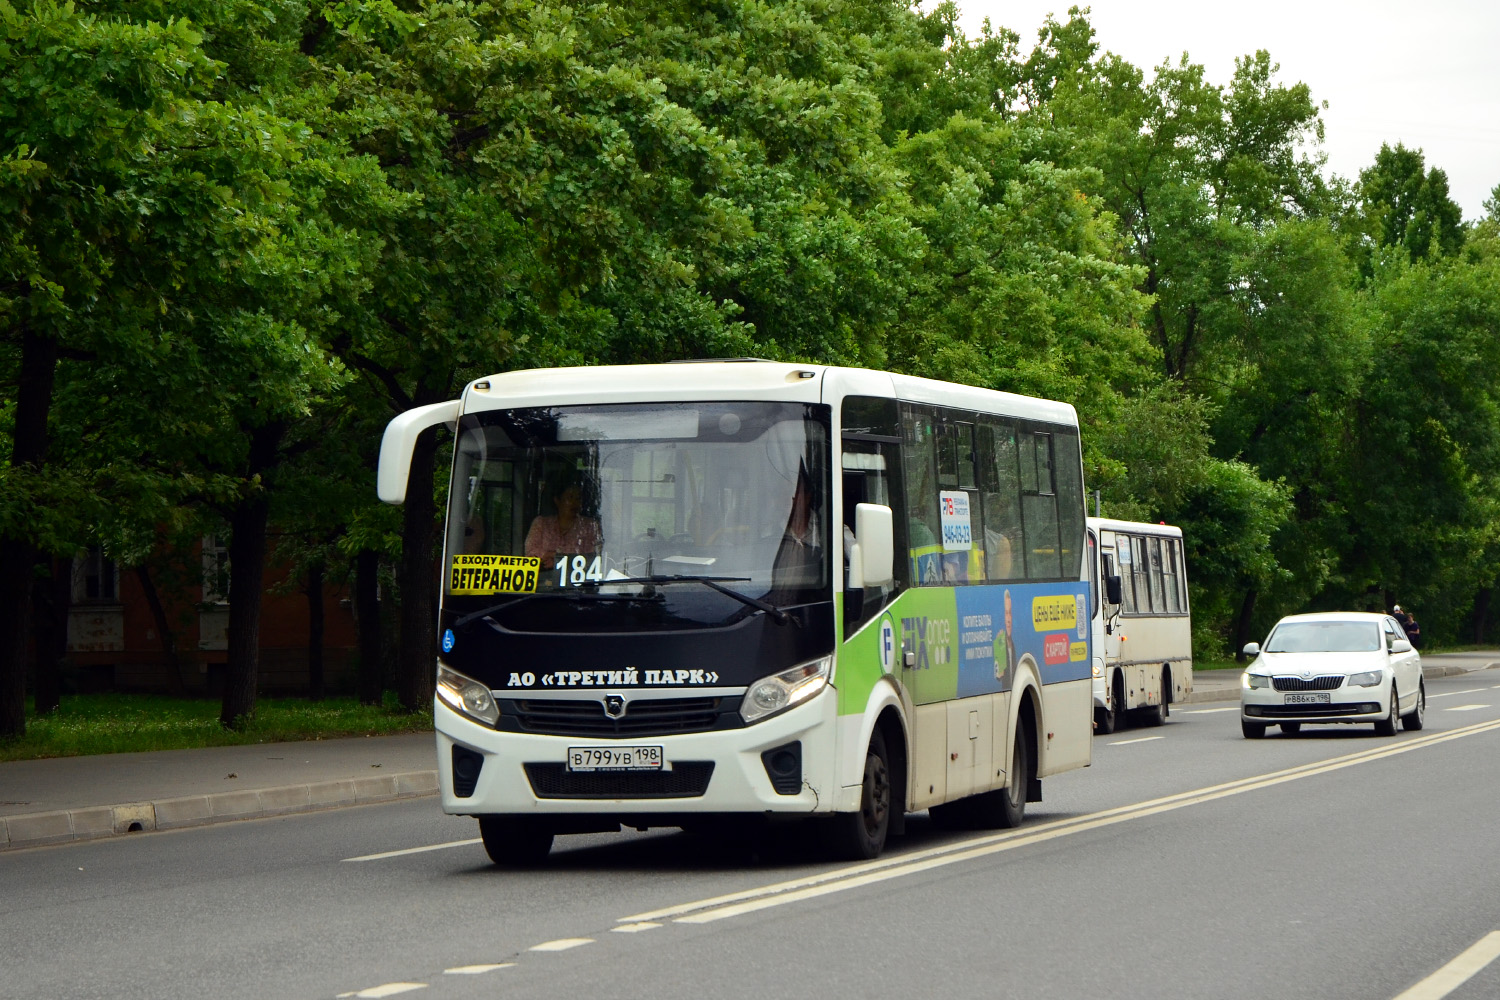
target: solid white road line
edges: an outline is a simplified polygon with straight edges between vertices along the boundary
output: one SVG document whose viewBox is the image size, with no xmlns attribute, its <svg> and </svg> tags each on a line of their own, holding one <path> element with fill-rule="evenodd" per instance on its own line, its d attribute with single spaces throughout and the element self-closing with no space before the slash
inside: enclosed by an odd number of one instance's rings
<svg viewBox="0 0 1500 1000">
<path fill-rule="evenodd" d="M 345 862 L 360 862 L 428 852 L 433 851 L 478 844 L 482 842 L 481 838 L 469 839 L 426 846 L 378 853 L 368 855 L 341 859 Z"/>
<path fill-rule="evenodd" d="M 394 982 L 353 992 L 338 994 L 340 1000 L 344 998 L 359 998 L 363 1000 L 367 998 L 384 998 L 428 987 L 426 983 Z"/>
<path fill-rule="evenodd" d="M 1500 720 L 1491 720 L 1445 732 L 1403 739 L 1399 742 L 1330 759 L 1082 816 L 1041 824 L 1031 829 L 984 835 L 952 844 L 841 868 L 814 875 L 620 918 L 622 924 L 667 918 L 685 923 L 705 923 L 893 878 L 1069 835 L 1210 801 L 1500 729 Z"/>
<path fill-rule="evenodd" d="M 1441 1000 L 1500 956 L 1500 930 L 1488 934 L 1436 972 L 1399 995 L 1395 1000 Z"/>
<path fill-rule="evenodd" d="M 1193 710 L 1180 710 L 1180 714 L 1210 714 L 1237 711 L 1239 711 L 1239 706 L 1233 706 L 1220 708 Z"/>
<path fill-rule="evenodd" d="M 1458 712 L 1468 711 L 1482 709 L 1492 707 L 1487 704 L 1468 704 L 1470 705 L 1457 706 L 1444 709 L 1445 711 Z"/>
<path fill-rule="evenodd" d="M 585 938 L 565 938 L 546 942 L 533 946 L 529 950 L 535 952 L 558 952 L 593 943 L 595 939 Z"/>
<path fill-rule="evenodd" d="M 1127 745 L 1165 739 L 1163 736 L 1152 736 L 1148 737 L 1144 737 L 1127 740 L 1111 742 L 1109 745 Z"/>
<path fill-rule="evenodd" d="M 451 968 L 443 970 L 445 975 L 478 975 L 505 968 L 513 967 L 516 963 L 507 962 L 501 963 L 468 965 Z"/>
</svg>

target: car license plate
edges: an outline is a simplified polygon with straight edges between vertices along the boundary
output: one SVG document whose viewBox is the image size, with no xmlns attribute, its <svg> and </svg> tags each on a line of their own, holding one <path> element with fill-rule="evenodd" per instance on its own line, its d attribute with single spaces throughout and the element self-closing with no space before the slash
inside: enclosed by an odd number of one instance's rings
<svg viewBox="0 0 1500 1000">
<path fill-rule="evenodd" d="M 1326 692 L 1316 693 L 1290 693 L 1285 695 L 1285 704 L 1326 704 L 1330 702 L 1331 698 L 1330 694 Z"/>
<path fill-rule="evenodd" d="M 663 748 L 659 745 L 631 745 L 627 746 L 589 746 L 569 747 L 567 754 L 567 770 L 571 772 L 616 771 L 658 771 L 663 769 Z"/>
</svg>

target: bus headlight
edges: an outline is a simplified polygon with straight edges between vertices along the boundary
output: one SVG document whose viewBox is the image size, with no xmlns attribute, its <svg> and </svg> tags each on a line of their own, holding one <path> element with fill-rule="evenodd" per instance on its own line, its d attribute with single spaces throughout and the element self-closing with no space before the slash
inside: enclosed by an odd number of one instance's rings
<svg viewBox="0 0 1500 1000">
<path fill-rule="evenodd" d="M 797 666 L 783 672 L 763 678 L 750 685 L 742 701 L 740 712 L 742 718 L 748 725 L 810 698 L 826 686 L 832 663 L 832 657 L 824 657 Z"/>
<path fill-rule="evenodd" d="M 439 663 L 436 691 L 437 696 L 453 710 L 492 727 L 497 724 L 500 715 L 498 706 L 490 690 L 484 685 Z"/>
</svg>

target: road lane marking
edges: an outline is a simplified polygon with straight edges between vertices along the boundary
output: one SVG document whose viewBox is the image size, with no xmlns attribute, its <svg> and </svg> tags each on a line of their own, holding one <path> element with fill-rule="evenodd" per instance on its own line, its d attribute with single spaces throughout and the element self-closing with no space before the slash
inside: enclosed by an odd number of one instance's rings
<svg viewBox="0 0 1500 1000">
<path fill-rule="evenodd" d="M 1445 692 L 1429 695 L 1429 700 L 1436 698 L 1446 697 L 1479 692 L 1487 689 L 1485 688 L 1475 688 L 1473 689 L 1467 689 L 1459 691 Z"/>
<path fill-rule="evenodd" d="M 1396 997 L 1395 1000 L 1438 1000 L 1448 995 L 1500 956 L 1500 930 L 1488 934 L 1440 969 Z"/>
<path fill-rule="evenodd" d="M 546 942 L 533 946 L 528 950 L 536 952 L 558 952 L 593 943 L 595 939 L 587 938 L 565 938 Z"/>
<path fill-rule="evenodd" d="M 1161 740 L 1166 738 L 1162 736 L 1152 736 L 1148 737 L 1144 737 L 1127 740 L 1113 742 L 1107 745 L 1126 745 L 1156 740 Z"/>
<path fill-rule="evenodd" d="M 1444 709 L 1445 711 L 1456 712 L 1461 712 L 1482 709 L 1492 707 L 1487 704 L 1468 704 L 1470 705 L 1457 706 Z"/>
<path fill-rule="evenodd" d="M 626 933 L 636 933 L 647 930 L 661 927 L 663 925 L 657 922 L 645 921 L 637 923 L 625 924 L 611 928 L 611 932 Z"/>
<path fill-rule="evenodd" d="M 1233 706 L 1220 708 L 1193 710 L 1180 710 L 1180 714 L 1209 714 L 1235 711 L 1239 711 L 1239 706 Z"/>
<path fill-rule="evenodd" d="M 1029 829 L 981 836 L 951 844 L 836 869 L 818 874 L 619 918 L 620 924 L 671 918 L 675 922 L 704 923 L 970 859 L 1055 838 L 1194 805 L 1415 750 L 1500 729 L 1500 720 L 1491 720 L 1440 733 L 1426 735 L 1330 759 L 1081 816 L 1054 821 Z"/>
<path fill-rule="evenodd" d="M 429 984 L 422 983 L 400 982 L 394 982 L 353 992 L 337 994 L 340 1000 L 344 998 L 359 998 L 363 1000 L 370 998 L 383 998 L 425 988 Z"/>
<path fill-rule="evenodd" d="M 504 963 L 480 964 L 461 966 L 443 970 L 445 975 L 478 975 L 505 968 L 513 967 L 516 963 L 511 962 Z"/>
<path fill-rule="evenodd" d="M 477 844 L 482 842 L 481 837 L 414 848 L 412 848 L 341 859 L 345 862 L 360 862 L 409 855 Z"/>
</svg>

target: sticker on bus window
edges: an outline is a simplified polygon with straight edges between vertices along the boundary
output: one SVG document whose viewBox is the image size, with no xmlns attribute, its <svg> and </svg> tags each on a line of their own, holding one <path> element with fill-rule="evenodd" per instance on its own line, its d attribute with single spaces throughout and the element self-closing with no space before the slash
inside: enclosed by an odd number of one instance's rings
<svg viewBox="0 0 1500 1000">
<path fill-rule="evenodd" d="M 452 556 L 448 593 L 459 595 L 530 594 L 536 591 L 540 570 L 541 559 L 535 557 L 471 554 Z"/>
<path fill-rule="evenodd" d="M 969 499 L 967 492 L 961 491 L 940 491 L 940 501 L 939 505 L 942 537 L 941 542 L 943 550 L 947 552 L 972 550 L 973 546 Z"/>
</svg>

